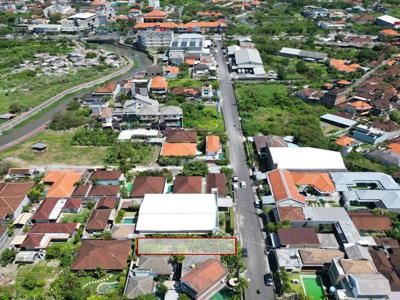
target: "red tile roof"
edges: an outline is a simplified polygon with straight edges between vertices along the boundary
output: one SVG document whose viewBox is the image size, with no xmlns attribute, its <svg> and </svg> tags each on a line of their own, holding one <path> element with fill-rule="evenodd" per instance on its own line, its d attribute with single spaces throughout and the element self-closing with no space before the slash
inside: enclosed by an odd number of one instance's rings
<svg viewBox="0 0 400 300">
<path fill-rule="evenodd" d="M 314 228 L 306 228 L 300 227 L 298 228 L 294 227 L 292 228 L 284 228 L 278 229 L 277 233 L 282 246 L 291 245 L 318 245 L 320 244 L 317 233 Z"/>
<path fill-rule="evenodd" d="M 90 184 L 86 184 L 84 185 L 80 185 L 75 187 L 75 189 L 72 194 L 73 197 L 81 197 L 86 196 L 88 192 L 91 187 L 91 185 Z"/>
<path fill-rule="evenodd" d="M 153 89 L 166 89 L 168 88 L 168 84 L 166 79 L 165 78 L 165 77 L 160 76 L 156 76 L 151 79 L 150 88 Z"/>
<path fill-rule="evenodd" d="M 54 208 L 60 199 L 58 198 L 45 198 L 40 204 L 37 210 L 33 216 L 32 215 L 32 220 L 35 221 L 41 221 L 45 220 L 45 221 L 49 220 L 49 217 Z"/>
<path fill-rule="evenodd" d="M 350 212 L 348 213 L 357 229 L 359 230 L 374 231 L 387 231 L 392 229 L 392 223 L 390 217 L 384 216 L 375 215 L 369 212 Z"/>
<path fill-rule="evenodd" d="M 88 231 L 102 231 L 106 228 L 112 209 L 94 209 L 91 214 L 86 225 L 85 229 Z"/>
<path fill-rule="evenodd" d="M 192 271 L 181 278 L 182 282 L 190 287 L 199 295 L 203 294 L 205 292 L 221 281 L 228 273 L 220 261 L 216 259 L 209 259 L 204 262 L 196 266 Z"/>
<path fill-rule="evenodd" d="M 122 172 L 117 170 L 95 170 L 97 171 L 93 171 L 90 177 L 90 180 L 119 180 L 122 174 Z"/>
<path fill-rule="evenodd" d="M 82 199 L 76 198 L 72 198 L 68 199 L 63 208 L 64 209 L 76 209 L 76 210 L 80 208 L 82 204 Z"/>
<path fill-rule="evenodd" d="M 145 194 L 161 194 L 163 193 L 166 181 L 166 178 L 161 176 L 139 176 L 134 179 L 133 187 L 130 193 L 130 197 L 144 197 Z"/>
<path fill-rule="evenodd" d="M 76 232 L 78 225 L 78 223 L 36 223 L 38 224 L 34 224 L 29 232 L 30 233 L 40 234 L 51 233 L 65 233 L 70 235 L 71 236 Z"/>
<path fill-rule="evenodd" d="M 88 195 L 89 196 L 104 196 L 117 197 L 119 193 L 119 186 L 111 185 L 96 185 L 94 186 L 93 186 Z"/>
<path fill-rule="evenodd" d="M 72 270 L 94 270 L 98 267 L 107 270 L 122 270 L 126 268 L 128 258 L 131 252 L 131 240 L 82 240 L 80 248 L 71 267 Z"/>
<path fill-rule="evenodd" d="M 107 197 L 102 197 L 98 202 L 96 208 L 99 209 L 111 209 L 116 208 L 117 201 L 115 199 Z"/>
<path fill-rule="evenodd" d="M 153 10 L 150 12 L 145 14 L 144 17 L 145 18 L 151 18 L 149 19 L 156 18 L 166 18 L 167 15 L 168 14 L 164 12 L 159 10 Z"/>
<path fill-rule="evenodd" d="M 213 188 L 217 188 L 218 190 L 218 195 L 221 197 L 226 197 L 227 193 L 226 184 L 226 179 L 225 174 L 221 173 L 209 173 L 206 178 L 207 186 L 207 193 L 211 193 Z"/>
<path fill-rule="evenodd" d="M 109 83 L 101 87 L 96 89 L 95 92 L 95 93 L 100 94 L 109 94 L 114 93 L 117 87 L 117 83 Z"/>
<path fill-rule="evenodd" d="M 196 143 L 197 141 L 197 132 L 192 130 L 172 129 L 167 129 L 164 134 L 166 137 L 166 142 L 171 143 Z"/>
<path fill-rule="evenodd" d="M 177 176 L 175 179 L 173 186 L 173 192 L 176 193 L 201 193 L 202 191 L 202 177 L 200 176 Z"/>
</svg>

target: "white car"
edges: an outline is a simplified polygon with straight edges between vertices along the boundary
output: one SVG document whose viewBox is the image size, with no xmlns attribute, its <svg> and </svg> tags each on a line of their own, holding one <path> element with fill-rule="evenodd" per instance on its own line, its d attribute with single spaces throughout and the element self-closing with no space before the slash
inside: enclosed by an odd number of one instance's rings
<svg viewBox="0 0 400 300">
<path fill-rule="evenodd" d="M 234 182 L 232 185 L 234 191 L 235 189 L 235 191 L 239 189 L 239 186 L 237 182 Z"/>
<path fill-rule="evenodd" d="M 241 181 L 240 183 L 240 187 L 244 189 L 246 188 L 246 182 L 245 181 Z"/>
<path fill-rule="evenodd" d="M 233 176 L 232 181 L 235 182 L 239 182 L 239 180 L 237 176 Z"/>
</svg>

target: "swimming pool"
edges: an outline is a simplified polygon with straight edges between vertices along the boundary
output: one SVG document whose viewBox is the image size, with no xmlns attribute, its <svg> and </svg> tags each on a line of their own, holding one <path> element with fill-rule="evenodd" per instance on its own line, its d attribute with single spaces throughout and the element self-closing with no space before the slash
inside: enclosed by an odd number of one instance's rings
<svg viewBox="0 0 400 300">
<path fill-rule="evenodd" d="M 234 293 L 233 291 L 228 288 L 223 288 L 222 290 L 215 294 L 209 299 L 212 300 L 222 300 L 231 299 Z"/>
<path fill-rule="evenodd" d="M 136 218 L 134 217 L 124 217 L 122 223 L 125 224 L 136 224 Z"/>
<path fill-rule="evenodd" d="M 309 275 L 311 276 L 306 275 L 302 275 L 301 277 L 303 288 L 307 297 L 312 300 L 321 300 L 326 299 L 321 278 L 320 279 L 320 276 Z"/>
</svg>

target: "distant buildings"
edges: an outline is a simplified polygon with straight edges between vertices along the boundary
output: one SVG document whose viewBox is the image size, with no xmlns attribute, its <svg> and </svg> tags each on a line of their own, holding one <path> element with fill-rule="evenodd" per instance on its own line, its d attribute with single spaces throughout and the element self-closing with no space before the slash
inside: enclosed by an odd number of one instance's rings
<svg viewBox="0 0 400 300">
<path fill-rule="evenodd" d="M 377 25 L 390 28 L 394 28 L 396 29 L 400 28 L 400 19 L 387 15 L 382 15 L 384 16 L 377 17 L 376 20 Z"/>
<path fill-rule="evenodd" d="M 311 61 L 316 61 L 321 62 L 325 61 L 328 57 L 328 55 L 329 54 L 320 52 L 312 51 L 298 49 L 292 48 L 284 47 L 280 50 L 279 54 L 283 56 L 292 57 L 298 58 Z"/>
</svg>

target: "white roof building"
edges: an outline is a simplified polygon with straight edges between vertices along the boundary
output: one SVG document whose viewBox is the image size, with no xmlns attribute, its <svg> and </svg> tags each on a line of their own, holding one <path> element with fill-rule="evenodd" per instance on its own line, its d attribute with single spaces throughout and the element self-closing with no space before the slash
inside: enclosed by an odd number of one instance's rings
<svg viewBox="0 0 400 300">
<path fill-rule="evenodd" d="M 140 207 L 138 220 L 136 226 L 136 230 L 141 233 L 177 233 L 192 232 L 203 233 L 214 232 L 218 230 L 218 212 L 217 199 L 215 194 L 146 194 Z"/>
<path fill-rule="evenodd" d="M 340 152 L 333 151 L 309 147 L 300 147 L 296 148 L 288 147 L 270 147 L 269 150 L 273 169 L 283 169 L 295 171 L 346 171 L 346 168 Z"/>
</svg>

